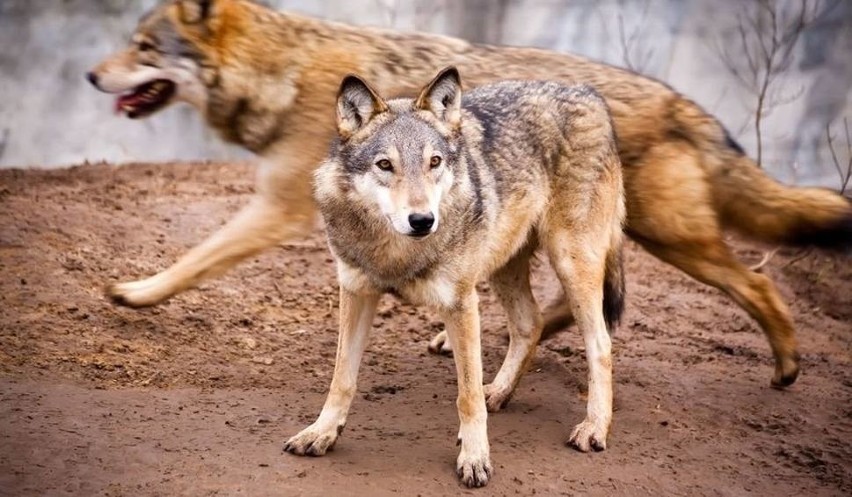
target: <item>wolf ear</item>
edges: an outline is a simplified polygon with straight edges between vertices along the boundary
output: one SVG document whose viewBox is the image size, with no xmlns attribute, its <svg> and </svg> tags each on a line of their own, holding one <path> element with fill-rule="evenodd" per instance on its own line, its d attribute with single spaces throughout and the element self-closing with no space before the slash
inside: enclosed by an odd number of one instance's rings
<svg viewBox="0 0 852 497">
<path fill-rule="evenodd" d="M 346 140 L 370 121 L 376 115 L 388 110 L 387 104 L 366 82 L 354 75 L 349 75 L 342 81 L 337 99 L 337 125 L 339 133 L 342 139 Z"/>
<path fill-rule="evenodd" d="M 458 70 L 451 66 L 444 69 L 425 87 L 421 91 L 415 102 L 415 109 L 430 111 L 453 128 L 459 127 L 461 116 L 461 82 Z"/>
<path fill-rule="evenodd" d="M 210 16 L 214 6 L 217 3 L 216 0 L 178 0 L 178 4 L 180 11 L 181 21 L 187 24 L 196 24 L 207 20 Z"/>
</svg>

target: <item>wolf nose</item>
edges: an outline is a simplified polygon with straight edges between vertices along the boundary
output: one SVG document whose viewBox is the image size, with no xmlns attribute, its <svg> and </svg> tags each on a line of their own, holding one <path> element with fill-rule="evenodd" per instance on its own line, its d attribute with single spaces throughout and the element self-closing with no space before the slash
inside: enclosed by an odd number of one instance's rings
<svg viewBox="0 0 852 497">
<path fill-rule="evenodd" d="M 99 80 L 98 75 L 91 71 L 86 73 L 86 78 L 93 86 L 98 87 L 98 82 Z"/>
<path fill-rule="evenodd" d="M 432 228 L 435 219 L 433 214 L 430 212 L 426 214 L 413 213 L 408 216 L 409 223 L 415 234 L 426 233 Z"/>
</svg>

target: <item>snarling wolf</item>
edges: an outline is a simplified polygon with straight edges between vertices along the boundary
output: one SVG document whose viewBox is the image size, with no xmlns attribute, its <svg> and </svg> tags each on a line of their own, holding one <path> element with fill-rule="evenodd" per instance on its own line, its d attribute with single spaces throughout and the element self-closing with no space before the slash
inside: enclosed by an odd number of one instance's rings
<svg viewBox="0 0 852 497">
<path fill-rule="evenodd" d="M 589 393 L 586 419 L 574 428 L 568 442 L 583 451 L 604 449 L 612 415 L 612 361 L 609 333 L 623 310 L 624 284 L 621 255 L 625 212 L 622 174 L 609 113 L 604 100 L 587 86 L 568 86 L 551 82 L 506 82 L 480 87 L 462 97 L 458 70 L 447 67 L 413 99 L 385 100 L 357 76 L 347 77 L 342 84 L 337 105 L 339 139 L 326 162 L 315 171 L 315 196 L 327 227 L 329 243 L 337 263 L 340 292 L 340 330 L 337 359 L 328 398 L 316 422 L 286 442 L 286 450 L 297 454 L 322 455 L 336 440 L 346 422 L 348 410 L 356 391 L 356 376 L 380 295 L 389 292 L 436 310 L 443 319 L 453 348 L 458 380 L 459 441 L 458 474 L 464 484 L 476 487 L 486 484 L 492 471 L 486 427 L 486 403 L 497 407 L 507 400 L 534 352 L 542 329 L 542 318 L 530 288 L 530 257 L 540 245 L 547 253 L 584 338 L 589 369 Z M 483 388 L 477 282 L 488 278 L 509 316 L 510 342 L 508 354 L 493 383 Z"/>
<path fill-rule="evenodd" d="M 725 227 L 767 242 L 849 247 L 852 243 L 852 205 L 841 196 L 824 189 L 788 187 L 771 179 L 746 156 L 717 120 L 661 82 L 577 56 L 536 49 L 474 45 L 454 38 L 348 26 L 274 11 L 247 0 L 170 0 L 162 3 L 142 18 L 126 49 L 107 58 L 87 75 L 100 90 L 118 94 L 117 107 L 133 119 L 149 115 L 176 101 L 190 102 L 225 139 L 243 146 L 261 156 L 255 199 L 220 231 L 190 251 L 173 266 L 150 278 L 110 286 L 108 293 L 117 302 L 136 307 L 153 305 L 224 271 L 261 250 L 308 232 L 313 226 L 316 208 L 311 199 L 311 174 L 326 153 L 335 128 L 331 112 L 339 82 L 348 72 L 367 76 L 382 94 L 410 95 L 439 69 L 451 64 L 459 67 L 471 87 L 502 79 L 536 79 L 590 84 L 602 94 L 611 109 L 624 171 L 628 215 L 627 233 L 650 253 L 729 295 L 762 326 L 775 358 L 774 387 L 793 384 L 800 370 L 791 314 L 769 277 L 753 272 L 736 260 L 723 237 Z M 547 330 L 570 321 L 570 309 L 558 300 L 548 311 Z M 445 349 L 442 335 L 432 346 Z"/>
</svg>

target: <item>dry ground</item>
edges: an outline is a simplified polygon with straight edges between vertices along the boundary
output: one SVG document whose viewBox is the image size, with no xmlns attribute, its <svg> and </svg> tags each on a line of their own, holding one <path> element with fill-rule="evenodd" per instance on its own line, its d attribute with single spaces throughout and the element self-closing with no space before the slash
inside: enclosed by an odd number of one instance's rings
<svg viewBox="0 0 852 497">
<path fill-rule="evenodd" d="M 850 256 L 782 250 L 766 269 L 790 304 L 798 324 L 804 370 L 799 382 L 787 391 L 770 390 L 771 361 L 768 346 L 752 321 L 729 300 L 649 256 L 632 243 L 627 252 L 629 303 L 625 321 L 614 338 L 617 409 L 607 452 L 583 455 L 563 445 L 571 427 L 583 418 L 585 373 L 582 342 L 574 329 L 545 343 L 508 409 L 488 418 L 496 474 L 487 489 L 468 491 L 458 486 L 453 471 L 456 449 L 455 377 L 451 360 L 426 353 L 427 340 L 441 327 L 431 314 L 387 298 L 383 301 L 346 432 L 330 456 L 314 459 L 282 454 L 282 443 L 318 415 L 332 371 L 336 336 L 336 289 L 333 266 L 319 229 L 306 240 L 264 253 L 223 277 L 156 308 L 138 311 L 114 307 L 102 297 L 102 284 L 159 271 L 231 216 L 251 193 L 252 169 L 244 164 L 175 164 L 126 166 L 94 165 L 56 171 L 1 171 L 0 180 L 0 495 L 163 496 L 186 495 L 578 495 L 852 495 L 852 266 Z M 504 317 L 486 288 L 482 305 L 486 377 L 495 373 L 506 347 Z M 536 289 L 543 300 L 553 293 L 553 281 L 541 270 Z M 750 262 L 760 259 L 760 248 L 737 242 L 738 253 Z"/>
</svg>

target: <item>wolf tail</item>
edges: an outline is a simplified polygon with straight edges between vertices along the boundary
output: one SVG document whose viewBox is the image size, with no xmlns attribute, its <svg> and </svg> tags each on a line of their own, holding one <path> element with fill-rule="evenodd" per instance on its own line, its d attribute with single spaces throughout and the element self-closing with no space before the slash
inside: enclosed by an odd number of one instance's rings
<svg viewBox="0 0 852 497">
<path fill-rule="evenodd" d="M 625 277 L 623 265 L 623 235 L 620 229 L 613 235 L 613 239 L 606 257 L 605 265 L 603 303 L 604 320 L 611 335 L 620 321 L 625 308 Z"/>
<path fill-rule="evenodd" d="M 681 98 L 672 104 L 672 132 L 679 131 L 703 152 L 705 165 L 712 187 L 714 202 L 722 225 L 751 238 L 772 243 L 839 249 L 852 249 L 852 202 L 836 192 L 822 188 L 787 186 L 772 179 L 758 166 L 728 134 L 718 122 L 686 99 Z"/>
<path fill-rule="evenodd" d="M 804 246 L 814 246 L 830 249 L 852 249 L 852 202 L 835 192 L 824 188 L 802 187 L 793 187 L 781 184 L 771 178 L 744 154 L 728 167 L 721 168 L 712 175 L 714 199 L 719 207 L 723 224 L 749 237 L 768 242 Z"/>
</svg>

